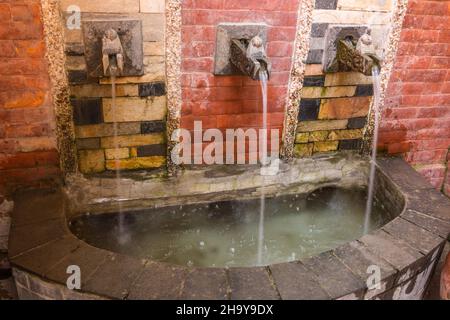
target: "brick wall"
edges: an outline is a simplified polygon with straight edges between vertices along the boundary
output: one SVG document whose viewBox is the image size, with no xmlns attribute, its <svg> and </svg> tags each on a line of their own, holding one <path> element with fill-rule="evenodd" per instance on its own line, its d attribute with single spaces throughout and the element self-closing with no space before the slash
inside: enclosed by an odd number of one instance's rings
<svg viewBox="0 0 450 320">
<path fill-rule="evenodd" d="M 165 58 L 164 41 L 165 17 L 165 0 L 127 0 L 105 1 L 77 0 L 61 0 L 61 15 L 64 19 L 66 59 L 74 116 L 76 138 L 80 171 L 84 173 L 98 173 L 119 168 L 125 170 L 158 168 L 165 166 L 167 149 L 165 143 L 166 117 Z M 78 6 L 82 12 L 81 27 L 85 20 L 97 19 L 104 20 L 136 19 L 142 21 L 144 76 L 123 77 L 117 78 L 115 113 L 112 106 L 112 91 L 110 78 L 101 78 L 88 76 L 85 52 L 85 46 L 82 28 L 68 28 L 65 20 L 74 13 L 67 10 L 73 5 Z M 119 149 L 114 151 L 113 120 L 118 121 Z"/>
<path fill-rule="evenodd" d="M 366 1 L 336 0 L 337 1 L 316 0 L 310 41 L 310 50 L 308 54 L 306 72 L 301 97 L 295 146 L 295 156 L 300 157 L 310 156 L 315 153 L 343 150 L 359 149 L 362 143 L 363 131 L 373 95 L 372 78 L 355 72 L 324 72 L 323 62 L 327 43 L 327 34 L 332 27 L 340 25 L 350 25 L 359 26 L 370 25 L 373 41 L 378 55 L 382 56 L 388 29 L 393 2 L 380 0 Z"/>
<path fill-rule="evenodd" d="M 219 23 L 234 22 L 266 23 L 268 27 L 268 34 L 267 53 L 272 63 L 272 72 L 268 88 L 268 127 L 282 131 L 288 81 L 297 20 L 298 0 L 247 1 L 237 0 L 199 0 L 195 1 L 184 1 L 182 9 L 182 86 L 183 98 L 181 127 L 193 131 L 194 121 L 202 121 L 203 130 L 210 128 L 218 128 L 223 131 L 229 128 L 262 128 L 262 112 L 261 89 L 258 81 L 254 81 L 245 76 L 213 76 L 216 33 L 216 27 Z"/>
<path fill-rule="evenodd" d="M 447 173 L 447 180 L 445 188 L 448 195 L 450 181 L 446 170 L 448 166 L 448 152 L 450 145 L 450 1 L 424 1 L 410 0 L 404 23 L 397 57 L 393 73 L 388 88 L 386 105 L 380 130 L 379 148 L 390 154 L 401 154 L 437 188 L 441 188 Z"/>
<path fill-rule="evenodd" d="M 45 57 L 45 47 L 39 0 L 0 0 L 0 148 L 0 194 L 6 191 L 11 191 L 18 186 L 50 183 L 59 177 L 59 163 L 54 130 L 55 126 L 51 98 L 49 92 L 49 80 Z"/>
</svg>

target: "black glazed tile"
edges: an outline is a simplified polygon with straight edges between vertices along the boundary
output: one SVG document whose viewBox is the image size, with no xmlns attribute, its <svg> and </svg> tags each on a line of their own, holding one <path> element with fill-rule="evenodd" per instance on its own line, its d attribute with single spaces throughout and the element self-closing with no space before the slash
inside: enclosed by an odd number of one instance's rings
<svg viewBox="0 0 450 320">
<path fill-rule="evenodd" d="M 374 92 L 373 89 L 373 85 L 371 84 L 369 85 L 358 85 L 356 91 L 355 96 L 373 96 Z"/>
<path fill-rule="evenodd" d="M 318 49 L 314 50 L 310 50 L 308 53 L 306 64 L 318 64 L 322 63 L 323 53 L 324 55 L 324 50 Z"/>
<path fill-rule="evenodd" d="M 87 77 L 87 72 L 83 70 L 72 70 L 68 71 L 68 77 L 69 83 L 83 83 L 87 82 L 88 78 Z"/>
<path fill-rule="evenodd" d="M 304 79 L 303 87 L 323 87 L 325 83 L 325 76 L 306 76 Z"/>
<path fill-rule="evenodd" d="M 337 8 L 337 0 L 316 0 L 315 3 L 315 9 L 336 10 Z"/>
<path fill-rule="evenodd" d="M 314 38 L 320 38 L 325 37 L 326 31 L 329 25 L 328 23 L 313 23 L 312 26 L 311 33 L 311 37 Z"/>
<path fill-rule="evenodd" d="M 359 149 L 362 145 L 362 139 L 349 139 L 347 140 L 343 140 L 339 141 L 339 150 L 354 150 Z"/>
<path fill-rule="evenodd" d="M 98 124 L 103 122 L 102 102 L 102 98 L 84 98 L 82 99 L 71 99 L 71 103 L 73 107 L 73 115 L 75 124 L 79 125 Z"/>
<path fill-rule="evenodd" d="M 153 145 L 139 146 L 137 149 L 137 153 L 138 157 L 157 156 L 165 156 L 167 153 L 167 146 L 162 144 L 156 144 L 158 145 Z"/>
<path fill-rule="evenodd" d="M 348 123 L 347 128 L 350 129 L 357 129 L 364 128 L 367 122 L 367 118 L 365 117 L 359 117 L 357 118 L 352 118 L 348 119 Z"/>
<path fill-rule="evenodd" d="M 300 107 L 299 118 L 300 121 L 315 120 L 319 119 L 318 118 L 321 101 L 320 99 L 302 99 L 300 103 Z"/>
<path fill-rule="evenodd" d="M 166 125 L 164 121 L 151 121 L 147 122 L 142 122 L 141 125 L 141 134 L 145 134 L 159 132 L 164 132 L 166 129 Z"/>
<path fill-rule="evenodd" d="M 166 90 L 165 83 L 163 82 L 158 82 L 154 83 L 147 83 L 139 84 L 139 97 L 156 96 L 162 96 L 166 94 Z"/>
</svg>

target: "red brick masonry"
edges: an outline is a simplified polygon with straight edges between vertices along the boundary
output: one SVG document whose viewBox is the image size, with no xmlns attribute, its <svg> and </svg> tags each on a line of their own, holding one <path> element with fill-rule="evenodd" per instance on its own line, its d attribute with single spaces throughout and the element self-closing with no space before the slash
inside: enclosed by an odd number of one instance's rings
<svg viewBox="0 0 450 320">
<path fill-rule="evenodd" d="M 18 0 L 0 0 L 0 147 L 0 195 L 6 188 L 11 190 L 20 185 L 34 185 L 54 179 L 59 173 L 59 162 L 54 131 L 55 123 L 49 89 L 49 80 L 45 56 L 45 45 L 43 39 L 43 31 L 39 0 L 33 0 L 24 1 Z"/>
<path fill-rule="evenodd" d="M 269 26 L 268 54 L 273 63 L 273 72 L 269 89 L 269 124 L 271 128 L 282 128 L 284 115 L 286 87 L 288 80 L 296 22 L 298 0 L 249 1 L 235 0 L 185 0 L 183 4 L 183 71 L 182 82 L 183 90 L 182 127 L 192 129 L 194 120 L 202 120 L 204 129 L 213 128 L 259 127 L 262 121 L 259 85 L 251 80 L 240 76 L 216 77 L 212 76 L 215 41 L 215 26 L 221 22 L 266 22 Z M 380 147 L 392 154 L 402 154 L 437 188 L 443 187 L 450 195 L 450 177 L 448 148 L 450 141 L 450 1 L 426 1 L 410 0 L 397 59 L 388 91 L 387 103 L 380 134 Z M 42 25 L 38 0 L 0 0 L 0 99 L 0 190 L 21 185 L 35 184 L 52 180 L 59 174 L 58 158 L 54 132 L 55 123 L 49 91 L 49 81 L 46 69 Z"/>
<path fill-rule="evenodd" d="M 183 43 L 182 72 L 183 103 L 181 124 L 182 128 L 192 130 L 195 120 L 203 121 L 203 129 L 216 128 L 223 130 L 230 128 L 262 128 L 262 110 L 261 91 L 259 83 L 244 76 L 213 76 L 216 33 L 216 27 L 219 23 L 228 22 L 265 22 L 268 26 L 268 41 L 267 53 L 272 63 L 272 73 L 268 89 L 268 127 L 274 129 L 280 129 L 280 138 L 283 125 L 288 81 L 297 21 L 298 0 L 245 1 L 239 0 L 202 0 L 190 1 L 183 1 L 182 16 L 182 39 Z"/>
<path fill-rule="evenodd" d="M 380 132 L 380 147 L 392 154 L 404 154 L 407 161 L 416 167 L 437 189 L 443 187 L 450 196 L 450 175 L 447 169 L 449 164 L 448 152 L 450 145 L 450 1 L 426 1 L 410 0 L 406 17 L 404 22 L 398 54 L 393 73 L 389 84 L 386 107 Z"/>
</svg>

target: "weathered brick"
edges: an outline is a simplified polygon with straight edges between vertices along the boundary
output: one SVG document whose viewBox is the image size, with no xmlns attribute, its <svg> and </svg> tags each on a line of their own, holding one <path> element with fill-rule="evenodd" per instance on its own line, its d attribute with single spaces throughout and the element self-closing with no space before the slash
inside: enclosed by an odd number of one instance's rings
<svg viewBox="0 0 450 320">
<path fill-rule="evenodd" d="M 152 1 L 144 0 L 140 0 L 140 12 L 147 13 L 161 13 L 165 11 L 165 0 L 150 0 Z"/>
<path fill-rule="evenodd" d="M 165 53 L 165 49 L 164 42 L 144 42 L 143 46 L 144 54 L 144 55 L 153 56 L 163 56 Z"/>
<path fill-rule="evenodd" d="M 140 0 L 113 0 L 106 2 L 97 2 L 89 0 L 61 0 L 60 3 L 61 9 L 65 12 L 70 5 L 77 5 L 83 12 L 96 13 L 138 13 L 140 9 Z"/>
<path fill-rule="evenodd" d="M 301 94 L 302 98 L 306 98 L 310 99 L 317 98 L 324 98 L 347 97 L 351 97 L 355 95 L 356 90 L 356 86 L 340 86 L 338 87 L 303 87 Z"/>
<path fill-rule="evenodd" d="M 100 149 L 100 139 L 98 138 L 89 138 L 85 139 L 76 139 L 76 145 L 78 150 L 98 149 Z"/>
<path fill-rule="evenodd" d="M 294 155 L 297 157 L 304 157 L 311 156 L 313 151 L 313 145 L 312 143 L 309 143 L 305 144 L 295 144 L 294 151 Z"/>
<path fill-rule="evenodd" d="M 371 97 L 355 97 L 353 98 L 345 98 L 327 99 L 323 101 L 320 107 L 319 119 L 345 119 L 357 117 L 362 117 L 367 115 L 368 113 L 371 101 Z"/>
<path fill-rule="evenodd" d="M 160 120 L 166 119 L 165 118 L 167 110 L 166 105 L 166 97 L 154 97 L 146 99 L 132 98 L 117 98 L 115 108 L 113 108 L 111 99 L 107 98 L 103 99 L 104 122 L 113 122 L 115 121 L 122 122 L 145 121 Z"/>
<path fill-rule="evenodd" d="M 296 136 L 295 143 L 307 143 L 309 140 L 309 133 L 307 132 L 299 132 L 301 133 L 297 133 Z"/>
<path fill-rule="evenodd" d="M 67 70 L 72 71 L 86 71 L 87 68 L 86 63 L 84 56 L 68 56 L 66 59 L 66 66 Z"/>
<path fill-rule="evenodd" d="M 102 148 L 115 148 L 117 143 L 117 147 L 121 148 L 126 147 L 130 147 L 147 145 L 156 144 L 161 144 L 165 143 L 165 135 L 160 133 L 153 133 L 155 134 L 139 135 L 133 135 L 113 137 L 105 137 L 101 139 L 101 144 Z"/>
<path fill-rule="evenodd" d="M 347 127 L 348 121 L 349 120 L 319 120 L 317 121 L 303 121 L 299 122 L 297 128 L 297 132 L 308 132 L 312 131 L 325 130 L 344 129 Z"/>
<path fill-rule="evenodd" d="M 362 129 L 355 129 L 351 130 L 335 130 L 330 132 L 327 138 L 329 140 L 333 140 L 331 141 L 338 140 L 345 140 L 362 138 L 363 133 Z"/>
<path fill-rule="evenodd" d="M 312 76 L 323 75 L 324 73 L 322 64 L 307 64 L 306 67 L 305 76 Z"/>
<path fill-rule="evenodd" d="M 314 131 L 309 133 L 309 142 L 324 141 L 328 139 L 329 133 L 328 131 Z"/>
<path fill-rule="evenodd" d="M 372 77 L 363 75 L 363 74 L 355 72 L 339 72 L 337 73 L 330 73 L 326 74 L 325 82 L 325 86 L 337 86 L 358 85 L 365 85 L 372 84 Z"/>
<path fill-rule="evenodd" d="M 78 98 L 83 98 L 106 97 L 112 97 L 112 89 L 110 85 L 85 84 L 82 85 L 73 85 L 70 87 L 71 95 L 72 95 Z M 128 84 L 124 85 L 116 85 L 116 97 L 138 97 L 138 85 Z"/>
<path fill-rule="evenodd" d="M 88 138 L 99 137 L 114 136 L 114 125 L 110 123 L 106 124 L 89 125 L 77 126 L 75 128 L 75 133 L 77 138 Z M 127 135 L 138 134 L 141 132 L 140 127 L 140 123 L 136 122 L 131 123 L 117 123 L 117 135 Z"/>
<path fill-rule="evenodd" d="M 338 141 L 324 141 L 320 142 L 314 142 L 314 146 L 313 151 L 316 152 L 326 152 L 333 151 L 337 150 L 338 146 Z"/>
<path fill-rule="evenodd" d="M 94 173 L 103 172 L 105 169 L 105 156 L 103 150 L 80 150 L 78 153 L 79 163 L 79 167 L 81 172 L 89 174 L 90 173 Z"/>
<path fill-rule="evenodd" d="M 112 149 L 105 149 L 105 156 L 107 160 L 124 159 L 129 158 L 130 156 L 130 152 L 128 148 L 120 148 L 114 149 L 116 148 Z"/>
<path fill-rule="evenodd" d="M 350 10 L 373 11 L 384 11 L 388 12 L 388 11 L 392 10 L 393 4 L 392 0 L 382 0 L 384 1 L 376 0 L 337 0 L 337 8 L 340 10 Z"/>
<path fill-rule="evenodd" d="M 125 170 L 132 170 L 141 169 L 158 168 L 164 166 L 166 163 L 166 157 L 158 156 L 152 157 L 143 157 L 126 159 L 118 160 L 119 161 L 111 160 L 106 160 L 106 168 L 109 170 L 118 170 L 116 169 Z"/>
</svg>

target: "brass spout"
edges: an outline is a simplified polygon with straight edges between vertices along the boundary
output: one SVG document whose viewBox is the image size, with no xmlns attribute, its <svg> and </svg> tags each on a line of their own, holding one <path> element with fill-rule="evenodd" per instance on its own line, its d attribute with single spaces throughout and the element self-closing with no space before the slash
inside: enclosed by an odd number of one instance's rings
<svg viewBox="0 0 450 320">
<path fill-rule="evenodd" d="M 103 72 L 105 76 L 120 76 L 123 72 L 124 63 L 123 48 L 119 37 L 117 33 L 114 29 L 108 29 L 102 39 L 102 54 Z"/>
<path fill-rule="evenodd" d="M 231 42 L 231 50 L 230 61 L 235 66 L 243 73 L 255 80 L 259 80 L 260 71 L 265 71 L 269 79 L 270 75 L 271 69 L 271 64 L 266 54 L 262 39 L 258 36 L 256 36 L 250 40 L 251 41 L 234 39 Z"/>
<path fill-rule="evenodd" d="M 382 59 L 377 56 L 375 50 L 370 33 L 370 28 L 364 33 L 356 43 L 352 38 L 348 38 L 340 40 L 338 42 L 336 58 L 336 62 L 338 65 L 338 71 L 354 71 L 362 73 L 369 76 L 372 75 L 372 71 L 373 67 L 380 67 Z"/>
</svg>

